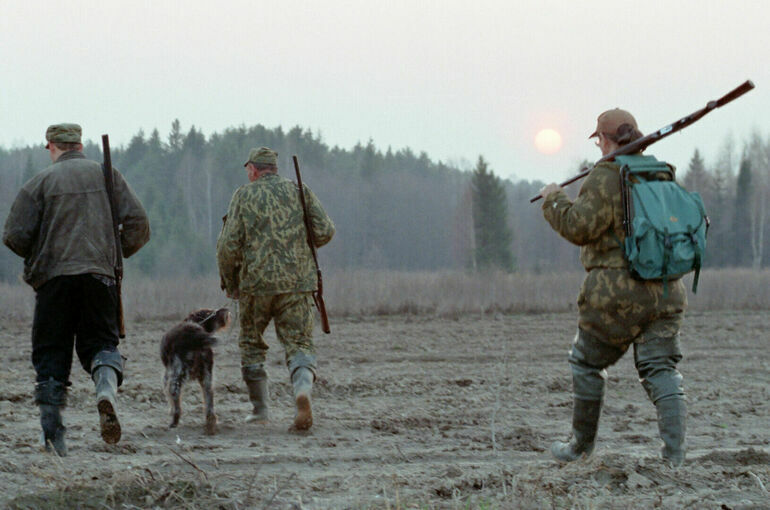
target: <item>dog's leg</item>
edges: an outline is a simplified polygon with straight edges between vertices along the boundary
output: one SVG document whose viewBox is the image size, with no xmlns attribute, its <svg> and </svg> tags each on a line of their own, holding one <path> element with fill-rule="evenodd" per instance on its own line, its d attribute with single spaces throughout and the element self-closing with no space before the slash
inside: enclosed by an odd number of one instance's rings
<svg viewBox="0 0 770 510">
<path fill-rule="evenodd" d="M 212 374 L 213 364 L 211 360 L 207 360 L 201 377 L 199 380 L 202 389 L 205 408 L 205 420 L 206 418 L 205 433 L 208 435 L 216 434 L 217 418 L 214 411 L 213 380 Z"/>
<path fill-rule="evenodd" d="M 171 365 L 167 369 L 166 373 L 164 377 L 165 385 L 169 402 L 172 420 L 168 428 L 173 428 L 178 425 L 181 413 L 181 390 L 185 375 L 182 361 L 176 355 L 172 361 Z"/>
</svg>

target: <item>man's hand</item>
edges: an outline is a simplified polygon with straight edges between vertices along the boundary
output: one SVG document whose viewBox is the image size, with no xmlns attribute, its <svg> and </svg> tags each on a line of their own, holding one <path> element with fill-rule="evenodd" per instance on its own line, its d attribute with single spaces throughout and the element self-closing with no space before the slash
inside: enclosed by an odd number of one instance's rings
<svg viewBox="0 0 770 510">
<path fill-rule="evenodd" d="M 540 191 L 540 194 L 544 199 L 549 195 L 562 189 L 562 187 L 555 183 L 550 183 L 542 188 Z"/>
</svg>

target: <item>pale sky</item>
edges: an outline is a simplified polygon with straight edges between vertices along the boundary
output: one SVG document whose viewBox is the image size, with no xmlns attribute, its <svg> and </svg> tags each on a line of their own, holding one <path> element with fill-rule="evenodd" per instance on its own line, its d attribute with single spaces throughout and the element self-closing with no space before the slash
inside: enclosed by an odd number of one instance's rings
<svg viewBox="0 0 770 510">
<path fill-rule="evenodd" d="M 0 146 L 7 148 L 42 142 L 46 126 L 58 122 L 80 122 L 87 140 L 109 132 L 113 145 L 126 144 L 139 129 L 167 134 L 173 119 L 179 118 L 185 133 L 193 124 L 207 135 L 238 125 L 300 126 L 321 132 L 327 145 L 347 148 L 371 138 L 377 147 L 425 151 L 433 159 L 470 167 L 482 153 L 497 174 L 516 179 L 562 180 L 573 173 L 582 159 L 595 160 L 601 155 L 588 138 L 599 112 L 616 106 L 632 111 L 644 133 L 661 128 L 751 79 L 758 88 L 647 151 L 685 168 L 696 146 L 711 164 L 727 136 L 731 133 L 739 147 L 754 129 L 770 137 L 770 1 L 481 1 L 267 1 L 60 1 L 0 0 Z M 535 133 L 543 128 L 553 128 L 562 134 L 564 146 L 554 155 L 539 154 L 534 145 Z"/>
</svg>

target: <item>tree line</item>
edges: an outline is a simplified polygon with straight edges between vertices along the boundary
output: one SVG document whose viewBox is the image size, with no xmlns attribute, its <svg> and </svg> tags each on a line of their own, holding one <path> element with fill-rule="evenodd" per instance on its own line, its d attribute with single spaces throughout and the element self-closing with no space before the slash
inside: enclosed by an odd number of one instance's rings
<svg viewBox="0 0 770 510">
<path fill-rule="evenodd" d="M 292 178 L 291 154 L 298 154 L 305 182 L 316 192 L 338 228 L 335 240 L 319 252 L 323 266 L 329 269 L 441 270 L 446 269 L 484 270 L 490 268 L 543 272 L 580 268 L 576 248 L 560 239 L 543 220 L 539 206 L 528 203 L 544 183 L 502 180 L 481 155 L 473 169 L 430 159 L 427 153 L 377 148 L 371 140 L 348 149 L 327 145 L 320 134 L 301 128 L 234 127 L 207 137 L 194 126 L 184 131 L 177 119 L 166 134 L 137 132 L 127 145 L 112 149 L 113 164 L 122 172 L 147 209 L 151 221 L 152 239 L 144 249 L 127 261 L 127 269 L 153 277 L 215 274 L 214 248 L 232 192 L 247 181 L 243 164 L 250 148 L 265 145 L 279 152 L 279 173 Z M 769 209 L 770 189 L 770 142 L 756 133 L 739 147 L 728 137 L 717 161 L 706 163 L 697 149 L 679 178 L 689 189 L 701 192 L 711 219 L 706 267 L 766 267 L 770 261 Z M 22 184 L 51 163 L 47 153 L 38 146 L 8 149 L 0 148 L 0 223 L 4 223 L 11 204 Z M 21 272 L 22 262 L 7 249 L 0 249 L 0 281 L 15 281 Z M 101 161 L 101 146 L 88 141 L 83 149 L 87 157 Z M 576 195 L 579 182 L 569 192 Z"/>
</svg>

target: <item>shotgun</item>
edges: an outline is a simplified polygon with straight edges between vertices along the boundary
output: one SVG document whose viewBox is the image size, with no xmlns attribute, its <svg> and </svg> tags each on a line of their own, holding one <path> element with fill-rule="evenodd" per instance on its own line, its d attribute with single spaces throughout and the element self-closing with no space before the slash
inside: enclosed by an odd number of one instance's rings
<svg viewBox="0 0 770 510">
<path fill-rule="evenodd" d="M 708 102 L 706 106 L 656 131 L 634 141 L 599 159 L 596 163 L 612 160 L 617 156 L 633 154 L 644 150 L 650 145 L 694 123 L 711 111 L 724 105 L 738 98 L 755 87 L 752 80 L 748 80 L 719 99 Z M 583 167 L 577 175 L 561 183 L 561 188 L 587 176 L 593 167 Z M 543 197 L 539 194 L 529 200 L 532 204 Z"/>
<path fill-rule="evenodd" d="M 312 293 L 313 299 L 321 317 L 321 321 L 322 331 L 327 334 L 331 332 L 327 314 L 323 297 L 323 292 L 322 273 L 317 258 L 315 238 L 313 233 L 312 224 L 305 198 L 304 190 L 297 156 L 293 154 L 293 159 L 298 185 L 300 201 L 302 205 L 304 221 L 307 237 L 307 242 L 310 248 L 316 268 L 317 276 L 317 285 L 318 289 Z"/>
<path fill-rule="evenodd" d="M 116 199 L 114 190 L 113 171 L 111 161 L 111 155 L 108 134 L 103 134 L 102 139 L 104 162 L 102 166 L 110 208 L 113 228 L 116 252 L 116 258 L 114 270 L 117 294 L 117 317 L 119 332 L 119 338 L 125 338 L 125 326 L 121 291 L 123 274 L 123 263 L 121 237 L 122 226 L 119 222 Z"/>
</svg>

